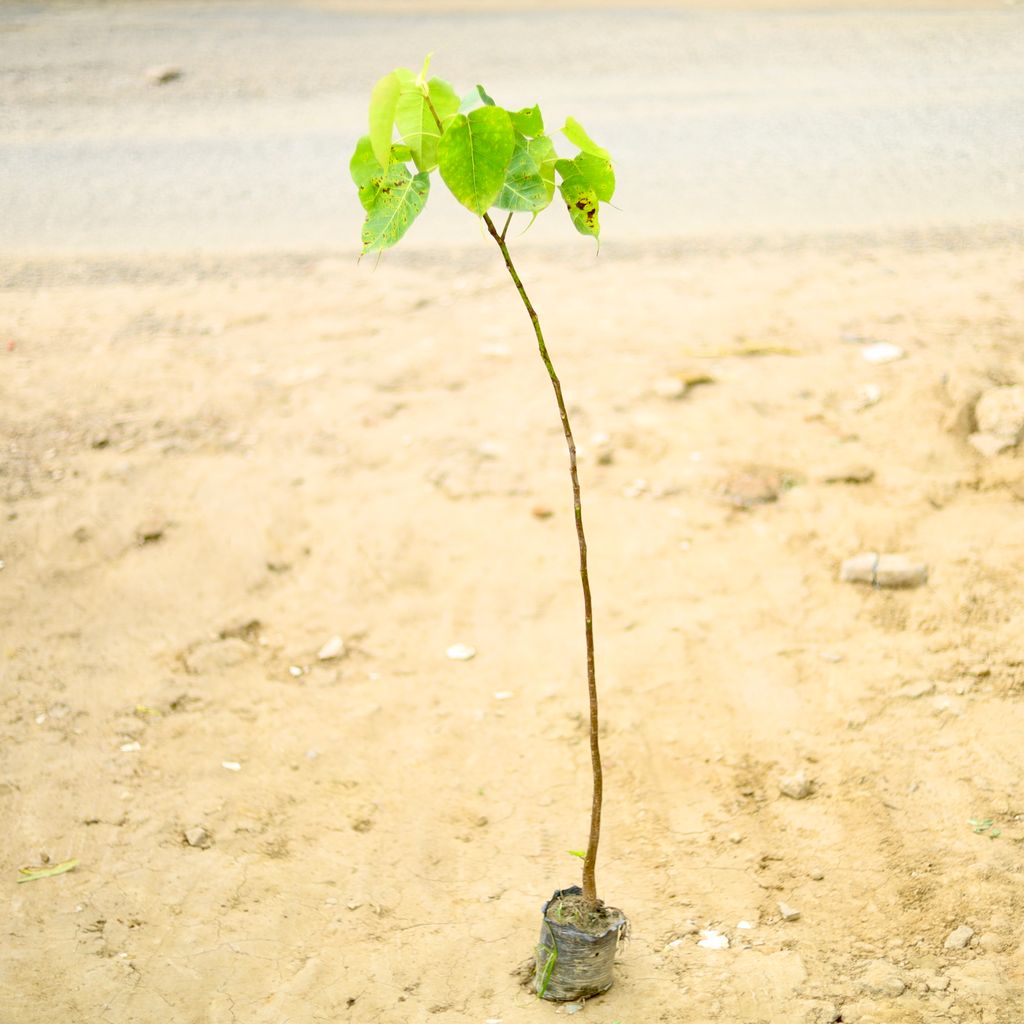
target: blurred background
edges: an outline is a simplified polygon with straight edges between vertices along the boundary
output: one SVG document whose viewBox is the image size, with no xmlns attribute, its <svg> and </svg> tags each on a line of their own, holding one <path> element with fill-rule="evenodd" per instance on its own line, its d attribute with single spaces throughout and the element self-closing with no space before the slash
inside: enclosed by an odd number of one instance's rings
<svg viewBox="0 0 1024 1024">
<path fill-rule="evenodd" d="M 680 238 L 1020 226 L 1024 218 L 1024 8 L 995 3 L 889 9 L 877 4 L 742 10 L 655 5 L 635 10 L 555 4 L 509 13 L 497 5 L 369 5 L 225 2 L 7 3 L 0 6 L 0 252 L 21 256 L 54 253 L 356 250 L 361 213 L 347 173 L 348 156 L 364 127 L 367 98 L 375 78 L 396 66 L 419 67 L 426 51 L 434 51 L 433 71 L 464 93 L 481 81 L 500 104 L 513 108 L 540 101 L 550 130 L 576 115 L 618 160 L 617 207 L 604 217 L 605 244 L 613 248 Z M 439 187 L 402 248 L 473 243 L 474 225 Z M 531 230 L 530 243 L 566 240 L 567 224 L 549 215 Z"/>
</svg>

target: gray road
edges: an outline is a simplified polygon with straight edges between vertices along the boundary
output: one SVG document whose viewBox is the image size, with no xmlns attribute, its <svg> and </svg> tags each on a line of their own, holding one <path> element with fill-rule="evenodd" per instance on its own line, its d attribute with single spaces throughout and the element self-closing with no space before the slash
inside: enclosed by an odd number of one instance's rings
<svg viewBox="0 0 1024 1024">
<path fill-rule="evenodd" d="M 551 124 L 575 114 L 618 158 L 618 208 L 604 219 L 607 242 L 715 236 L 1024 225 L 1024 8 L 965 12 L 818 13 L 602 12 L 358 15 L 281 2 L 43 4 L 4 2 L 0 12 L 0 253 L 16 256 L 85 252 L 281 251 L 355 246 L 360 212 L 347 179 L 347 157 L 363 125 L 368 89 L 381 71 L 418 61 L 431 48 L 436 72 L 467 88 L 479 80 L 507 107 L 540 100 Z M 473 221 L 439 187 L 407 239 L 412 246 L 471 239 Z M 144 69 L 165 62 L 181 66 L 185 77 L 162 87 L 146 84 Z M 534 240 L 567 239 L 560 210 L 534 228 Z"/>
</svg>

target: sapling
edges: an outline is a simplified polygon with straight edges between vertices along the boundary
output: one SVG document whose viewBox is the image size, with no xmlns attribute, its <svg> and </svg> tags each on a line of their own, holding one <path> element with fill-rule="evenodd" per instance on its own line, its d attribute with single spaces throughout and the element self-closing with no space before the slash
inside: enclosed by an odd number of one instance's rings
<svg viewBox="0 0 1024 1024">
<path fill-rule="evenodd" d="M 429 56 L 419 75 L 402 67 L 381 78 L 373 88 L 369 109 L 369 133 L 358 140 L 349 167 L 366 215 L 362 231 L 362 253 L 379 252 L 398 243 L 425 206 L 431 186 L 431 174 L 435 169 L 456 200 L 481 220 L 499 251 L 533 327 L 539 351 L 553 389 L 568 451 L 584 613 L 593 794 L 587 850 L 583 851 L 582 886 L 558 891 L 545 906 L 534 983 L 538 995 L 551 999 L 576 999 L 596 994 L 610 987 L 616 944 L 628 925 L 624 914 L 599 900 L 596 882 L 596 864 L 601 828 L 603 780 L 599 743 L 592 604 L 575 444 L 561 386 L 543 335 L 540 320 L 512 260 L 506 238 L 514 214 L 529 214 L 532 221 L 552 203 L 557 189 L 577 231 L 596 240 L 600 233 L 600 205 L 611 200 L 616 182 L 610 157 L 571 116 L 558 131 L 577 151 L 570 158 L 560 158 L 537 105 L 512 111 L 498 107 L 480 84 L 462 99 L 446 81 L 428 76 Z M 493 221 L 491 209 L 507 214 L 500 230 Z"/>
</svg>

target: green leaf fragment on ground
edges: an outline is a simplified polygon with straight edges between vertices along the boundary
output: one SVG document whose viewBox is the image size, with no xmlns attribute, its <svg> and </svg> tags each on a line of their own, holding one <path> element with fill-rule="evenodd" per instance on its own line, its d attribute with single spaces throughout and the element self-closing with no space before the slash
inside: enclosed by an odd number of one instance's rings
<svg viewBox="0 0 1024 1024">
<path fill-rule="evenodd" d="M 80 863 L 76 858 L 54 865 L 39 867 L 24 867 L 19 870 L 22 876 L 18 880 L 19 884 L 62 874 L 74 869 Z"/>
<path fill-rule="evenodd" d="M 458 113 L 460 101 L 451 85 L 437 78 L 432 78 L 427 85 L 430 104 L 418 86 L 403 87 L 396 105 L 395 121 L 399 133 L 410 149 L 419 171 L 429 171 L 437 166 L 437 149 L 442 131 L 438 126 L 434 114 L 435 110 L 444 130 Z"/>
<path fill-rule="evenodd" d="M 441 176 L 456 199 L 476 215 L 481 216 L 492 206 L 503 188 L 506 171 L 515 148 L 515 135 L 507 110 L 494 106 L 485 106 L 455 117 L 438 144 L 438 159 Z"/>
<path fill-rule="evenodd" d="M 602 147 L 596 144 L 578 121 L 571 117 L 567 117 L 565 124 L 561 130 L 568 140 L 574 144 L 582 151 L 607 161 L 611 160 L 609 152 Z"/>
<path fill-rule="evenodd" d="M 367 214 L 362 231 L 363 254 L 391 247 L 401 239 L 425 205 L 429 192 L 429 175 L 423 172 L 412 177 L 403 165 L 395 164 L 386 172 L 378 175 L 359 187 L 359 198 Z"/>
</svg>

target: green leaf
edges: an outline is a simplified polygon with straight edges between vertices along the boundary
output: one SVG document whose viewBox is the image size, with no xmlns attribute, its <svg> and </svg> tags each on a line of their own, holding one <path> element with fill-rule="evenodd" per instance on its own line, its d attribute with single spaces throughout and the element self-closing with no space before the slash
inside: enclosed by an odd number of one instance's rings
<svg viewBox="0 0 1024 1024">
<path fill-rule="evenodd" d="M 369 111 L 369 135 L 373 152 L 381 168 L 388 168 L 396 110 L 404 81 L 411 77 L 411 73 L 406 69 L 398 69 L 379 79 L 372 90 Z"/>
<path fill-rule="evenodd" d="M 581 859 L 585 859 L 586 855 L 585 851 L 577 850 L 569 850 L 568 852 L 573 856 Z"/>
<path fill-rule="evenodd" d="M 578 147 L 582 151 L 610 162 L 611 158 L 607 150 L 596 144 L 578 121 L 571 117 L 567 117 L 565 124 L 561 130 L 568 140 Z"/>
<path fill-rule="evenodd" d="M 468 93 L 461 99 L 460 111 L 467 112 L 482 105 L 495 106 L 493 99 L 488 95 L 483 86 L 478 84 Z"/>
<path fill-rule="evenodd" d="M 548 193 L 548 202 L 553 197 L 555 186 L 555 170 L 558 157 L 552 140 L 546 136 L 540 136 L 530 141 L 529 146 L 531 155 L 537 163 Z"/>
<path fill-rule="evenodd" d="M 549 205 L 554 193 L 553 160 L 546 169 L 550 177 L 550 186 L 537 158 L 531 150 L 531 142 L 522 134 L 517 132 L 514 152 L 506 171 L 502 189 L 495 203 L 498 208 L 516 212 L 530 212 L 536 214 Z"/>
<path fill-rule="evenodd" d="M 601 202 L 609 202 L 613 196 L 616 182 L 613 168 L 607 160 L 583 152 L 571 160 L 557 160 L 556 168 L 564 180 L 575 183 L 584 184 L 592 188 Z"/>
<path fill-rule="evenodd" d="M 532 138 L 540 135 L 543 131 L 543 119 L 538 105 L 528 108 L 524 108 L 516 112 L 510 112 L 510 116 L 515 129 L 525 135 Z"/>
<path fill-rule="evenodd" d="M 364 135 L 357 142 L 353 155 L 350 160 L 349 168 L 352 179 L 357 188 L 366 184 L 373 178 L 381 173 L 382 168 L 374 153 L 369 135 Z"/>
<path fill-rule="evenodd" d="M 400 134 L 411 151 L 419 171 L 429 171 L 437 166 L 437 148 L 442 132 L 438 127 L 432 110 L 420 87 L 402 89 L 396 107 L 395 120 Z M 441 121 L 442 127 L 446 129 L 459 111 L 459 99 L 451 85 L 437 78 L 432 78 L 425 86 L 429 93 L 429 98 Z"/>
<path fill-rule="evenodd" d="M 494 106 L 485 106 L 472 111 L 468 115 L 458 114 L 441 138 L 438 148 L 438 157 L 441 176 L 456 199 L 476 215 L 481 216 L 491 207 L 503 188 L 505 174 L 515 147 L 515 136 L 507 110 Z"/>
<path fill-rule="evenodd" d="M 607 160 L 582 152 L 572 160 L 557 160 L 556 169 L 562 178 L 559 188 L 575 227 L 582 234 L 598 237 L 600 233 L 599 214 L 599 202 L 610 200 L 615 188 L 614 172 Z"/>
<path fill-rule="evenodd" d="M 403 165 L 395 164 L 387 171 L 379 174 L 359 188 L 359 198 L 367 214 L 362 231 L 363 254 L 391 247 L 401 239 L 425 205 L 429 192 L 429 173 L 420 173 L 412 177 Z"/>
<path fill-rule="evenodd" d="M 23 876 L 17 879 L 18 884 L 55 876 L 72 870 L 80 864 L 76 858 L 53 865 L 36 868 L 21 868 L 18 872 Z"/>
<path fill-rule="evenodd" d="M 392 144 L 390 158 L 392 163 L 405 163 L 414 158 L 410 146 L 399 144 Z"/>
</svg>

